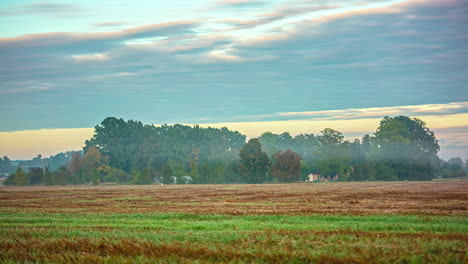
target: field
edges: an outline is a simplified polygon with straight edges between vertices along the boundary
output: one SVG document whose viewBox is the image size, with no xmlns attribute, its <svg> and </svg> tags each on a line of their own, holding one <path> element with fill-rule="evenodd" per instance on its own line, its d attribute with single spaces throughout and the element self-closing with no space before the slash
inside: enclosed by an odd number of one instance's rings
<svg viewBox="0 0 468 264">
<path fill-rule="evenodd" d="M 31 187 L 0 187 L 0 263 L 37 262 L 68 263 L 72 262 L 95 263 L 155 263 L 217 263 L 221 262 L 246 263 L 468 263 L 468 180 L 441 182 L 387 182 L 245 185 L 178 185 L 156 186 L 95 186 Z"/>
</svg>

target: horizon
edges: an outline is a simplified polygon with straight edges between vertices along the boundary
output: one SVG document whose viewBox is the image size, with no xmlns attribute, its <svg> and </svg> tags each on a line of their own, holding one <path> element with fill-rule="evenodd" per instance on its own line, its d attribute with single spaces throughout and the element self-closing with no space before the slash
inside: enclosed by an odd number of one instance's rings
<svg viewBox="0 0 468 264">
<path fill-rule="evenodd" d="M 13 160 L 29 160 L 40 154 L 45 158 L 67 151 L 80 151 L 84 146 L 84 142 L 92 137 L 94 133 L 94 127 L 87 128 L 45 129 L 7 132 L 0 132 L 0 149 L 5 149 L 12 154 L 6 155 L 0 154 L 1 157 L 6 156 Z M 269 132 L 277 134 L 286 132 L 293 136 L 301 134 L 311 134 L 318 135 L 323 129 L 328 128 L 336 129 L 344 134 L 346 140 L 362 139 L 365 134 L 373 134 L 380 123 L 381 119 L 377 118 L 364 118 L 360 119 L 336 120 L 299 120 L 251 122 L 226 123 L 210 124 L 182 124 L 182 125 L 219 128 L 226 127 L 231 130 L 238 131 L 247 136 L 247 139 L 259 137 L 262 133 Z M 441 118 L 440 116 L 425 116 L 429 123 L 434 125 L 436 128 L 429 127 L 435 134 L 441 145 L 441 149 L 438 154 L 442 159 L 447 160 L 454 157 L 459 157 L 466 161 L 468 156 L 465 148 L 458 148 L 455 144 L 462 140 L 466 140 L 466 126 L 447 126 L 447 123 L 455 123 L 456 121 L 467 122 L 468 118 L 468 114 L 456 114 Z M 304 127 L 313 126 L 304 132 Z M 159 126 L 164 124 L 142 124 Z M 372 131 L 368 131 L 372 126 L 376 127 Z M 284 129 L 287 125 L 290 129 Z"/>
</svg>

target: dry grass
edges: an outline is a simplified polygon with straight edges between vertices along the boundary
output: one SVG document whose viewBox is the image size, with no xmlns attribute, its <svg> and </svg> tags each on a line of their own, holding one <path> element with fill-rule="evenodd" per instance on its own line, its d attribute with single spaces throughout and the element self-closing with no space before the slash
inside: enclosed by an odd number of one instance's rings
<svg viewBox="0 0 468 264">
<path fill-rule="evenodd" d="M 432 182 L 327 183 L 309 184 L 234 185 L 177 185 L 155 186 L 102 186 L 26 187 L 0 187 L 0 212 L 97 213 L 139 213 L 178 212 L 200 214 L 261 215 L 351 214 L 356 215 L 385 214 L 444 215 L 466 215 L 468 211 L 468 181 Z"/>
</svg>

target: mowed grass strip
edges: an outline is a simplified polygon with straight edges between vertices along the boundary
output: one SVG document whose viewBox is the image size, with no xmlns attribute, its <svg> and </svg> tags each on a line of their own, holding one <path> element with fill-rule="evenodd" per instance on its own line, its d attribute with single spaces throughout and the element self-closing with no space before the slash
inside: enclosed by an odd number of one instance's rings
<svg viewBox="0 0 468 264">
<path fill-rule="evenodd" d="M 467 263 L 468 220 L 464 217 L 389 215 L 361 216 L 312 215 L 306 216 L 265 216 L 199 215 L 176 213 L 146 214 L 57 214 L 35 213 L 0 213 L 0 262 L 5 263 L 25 262 L 82 263 L 149 263 L 153 262 L 170 263 L 217 263 L 222 262 L 245 263 L 442 263 Z"/>
</svg>

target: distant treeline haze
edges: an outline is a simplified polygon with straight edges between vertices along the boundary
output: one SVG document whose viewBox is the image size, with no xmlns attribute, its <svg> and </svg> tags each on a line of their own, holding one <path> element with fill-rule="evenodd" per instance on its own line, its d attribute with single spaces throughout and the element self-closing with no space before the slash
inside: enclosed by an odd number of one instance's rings
<svg viewBox="0 0 468 264">
<path fill-rule="evenodd" d="M 246 142 L 246 136 L 226 128 L 202 128 L 196 125 L 192 127 L 178 124 L 161 126 L 145 125 L 138 121 L 118 119 L 110 116 L 96 126 L 94 136 L 85 142 L 84 152 L 70 152 L 44 159 L 39 156 L 31 161 L 27 170 L 21 168 L 29 165 L 25 162 L 12 173 L 4 183 L 17 185 L 40 184 L 51 185 L 112 183 L 129 184 L 218 183 L 241 183 L 294 182 L 304 180 L 312 173 L 319 174 L 324 178 L 345 181 L 384 180 L 430 180 L 437 177 L 462 177 L 466 175 L 466 164 L 458 157 L 445 162 L 438 157 L 439 146 L 434 134 L 421 120 L 404 116 L 384 117 L 374 134 L 364 136 L 361 140 L 345 141 L 341 132 L 328 128 L 324 129 L 320 135 L 303 134 L 293 137 L 288 133 L 276 134 L 267 132 Z M 10 166 L 8 158 L 0 159 L 0 167 Z M 56 166 L 61 163 L 65 166 Z"/>
</svg>

